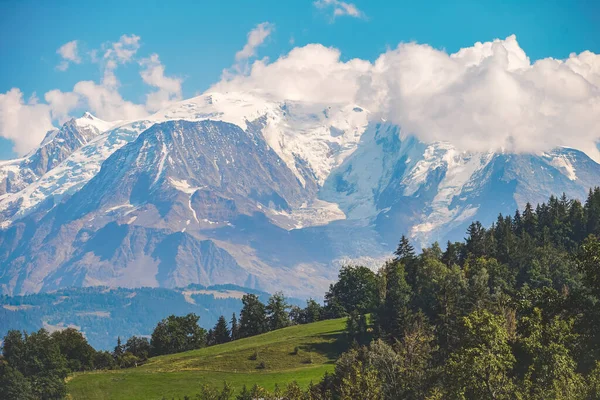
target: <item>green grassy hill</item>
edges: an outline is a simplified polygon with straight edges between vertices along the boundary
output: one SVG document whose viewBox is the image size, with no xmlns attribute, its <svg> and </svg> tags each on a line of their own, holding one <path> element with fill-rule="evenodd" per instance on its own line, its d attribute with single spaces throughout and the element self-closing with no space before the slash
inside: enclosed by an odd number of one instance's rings
<svg viewBox="0 0 600 400">
<path fill-rule="evenodd" d="M 333 370 L 335 360 L 348 346 L 343 337 L 345 318 L 295 326 L 240 340 L 225 344 L 188 352 L 152 358 L 145 365 L 135 368 L 121 370 L 83 373 L 78 373 L 68 379 L 68 392 L 72 399 L 144 399 L 181 398 L 195 395 L 205 383 L 220 388 L 226 380 L 236 391 L 245 384 L 252 387 L 255 383 L 272 390 L 276 383 L 281 386 L 295 380 L 302 386 L 319 381 L 325 372 Z M 260 368 L 260 363 L 264 363 L 265 368 Z"/>
</svg>

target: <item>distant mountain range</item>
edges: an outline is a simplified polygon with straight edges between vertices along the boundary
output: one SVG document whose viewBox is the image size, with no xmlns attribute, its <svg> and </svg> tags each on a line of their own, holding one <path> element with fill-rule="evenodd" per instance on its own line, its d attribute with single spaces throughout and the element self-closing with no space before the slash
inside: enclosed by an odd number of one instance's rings
<svg viewBox="0 0 600 400">
<path fill-rule="evenodd" d="M 462 152 L 445 142 L 423 143 L 355 104 L 314 104 L 273 101 L 264 96 L 245 93 L 211 93 L 178 103 L 141 121 L 104 122 L 88 113 L 48 133 L 40 147 L 22 159 L 0 162 L 0 293 L 12 295 L 50 291 L 72 286 L 153 287 L 175 288 L 192 284 L 234 284 L 272 292 L 278 289 L 296 297 L 321 296 L 343 263 L 377 265 L 390 255 L 401 234 L 408 234 L 417 246 L 462 238 L 468 224 L 475 219 L 490 225 L 499 212 L 513 214 L 517 207 L 544 201 L 552 194 L 566 193 L 569 197 L 584 198 L 589 188 L 600 184 L 600 166 L 579 149 L 561 148 L 541 154 L 476 153 Z"/>
<path fill-rule="evenodd" d="M 130 289 L 99 287 L 62 289 L 54 292 L 10 297 L 0 296 L 0 341 L 10 329 L 31 332 L 44 328 L 51 332 L 71 327 L 83 332 L 90 344 L 96 349 L 111 350 L 116 346 L 118 336 L 125 342 L 131 336 L 149 336 L 159 321 L 172 314 L 179 315 L 194 313 L 200 317 L 199 324 L 207 330 L 214 327 L 220 315 L 224 315 L 229 322 L 234 311 L 238 316 L 242 306 L 241 297 L 249 292 L 257 295 L 266 304 L 270 295 L 266 293 L 233 285 L 223 285 L 208 287 L 197 285 L 191 285 L 185 288 L 170 289 L 160 288 L 144 288 Z M 303 306 L 300 301 L 288 298 L 289 303 Z"/>
</svg>

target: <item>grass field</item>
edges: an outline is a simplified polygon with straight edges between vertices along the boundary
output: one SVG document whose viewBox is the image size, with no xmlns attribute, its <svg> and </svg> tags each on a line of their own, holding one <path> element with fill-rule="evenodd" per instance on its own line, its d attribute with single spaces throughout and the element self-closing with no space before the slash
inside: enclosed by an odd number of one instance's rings
<svg viewBox="0 0 600 400">
<path fill-rule="evenodd" d="M 303 386 L 319 381 L 325 372 L 333 370 L 335 360 L 347 347 L 342 332 L 345 326 L 345 319 L 335 319 L 304 325 L 295 326 L 240 340 L 225 344 L 188 352 L 152 358 L 145 365 L 131 369 L 73 374 L 68 381 L 68 391 L 71 399 L 93 400 L 98 399 L 143 399 L 182 398 L 186 395 L 193 397 L 205 383 L 220 388 L 226 380 L 237 391 L 244 385 L 250 386 L 257 384 L 271 390 L 277 384 L 282 386 L 294 380 Z M 265 368 L 260 368 L 263 362 Z"/>
</svg>

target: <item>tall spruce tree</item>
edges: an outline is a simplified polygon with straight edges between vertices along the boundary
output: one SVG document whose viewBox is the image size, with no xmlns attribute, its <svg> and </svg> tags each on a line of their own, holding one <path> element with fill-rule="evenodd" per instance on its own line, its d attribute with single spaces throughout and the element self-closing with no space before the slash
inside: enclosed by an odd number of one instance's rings
<svg viewBox="0 0 600 400">
<path fill-rule="evenodd" d="M 266 332 L 268 328 L 265 305 L 261 302 L 257 296 L 253 294 L 245 294 L 242 298 L 243 307 L 240 314 L 240 323 L 239 334 L 240 338 L 254 336 Z"/>
<path fill-rule="evenodd" d="M 231 339 L 230 332 L 228 328 L 227 323 L 224 316 L 220 316 L 213 330 L 215 344 L 221 344 L 229 342 Z"/>
<path fill-rule="evenodd" d="M 233 313 L 230 323 L 231 324 L 231 328 L 230 332 L 231 340 L 237 340 L 239 337 L 239 324 L 235 313 Z"/>
</svg>

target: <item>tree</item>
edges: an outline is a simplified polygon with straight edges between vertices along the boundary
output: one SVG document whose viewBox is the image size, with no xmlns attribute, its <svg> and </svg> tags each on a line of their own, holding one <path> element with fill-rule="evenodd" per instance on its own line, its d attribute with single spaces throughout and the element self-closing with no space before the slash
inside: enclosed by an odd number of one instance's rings
<svg viewBox="0 0 600 400">
<path fill-rule="evenodd" d="M 98 370 L 102 370 L 113 369 L 115 365 L 115 361 L 113 356 L 110 352 L 106 351 L 97 351 L 94 356 L 94 367 Z"/>
<path fill-rule="evenodd" d="M 514 388 L 514 383 L 510 375 L 511 370 L 516 361 L 508 342 L 509 338 L 504 317 L 492 314 L 487 310 L 477 310 L 463 318 L 463 335 L 461 348 L 451 355 L 446 365 L 447 382 L 450 398 L 497 399 L 515 399 Z"/>
<path fill-rule="evenodd" d="M 206 345 L 206 331 L 198 325 L 199 317 L 193 313 L 185 316 L 178 316 L 172 315 L 160 321 L 154 330 L 151 336 L 151 349 L 153 355 L 171 354 L 200 348 Z"/>
<path fill-rule="evenodd" d="M 524 333 L 521 342 L 532 361 L 527 371 L 523 388 L 523 397 L 530 399 L 571 399 L 582 398 L 585 386 L 583 377 L 576 372 L 577 365 L 571 354 L 569 347 L 573 347 L 576 342 L 576 338 L 572 331 L 574 321 L 567 321 L 558 316 L 551 319 L 548 323 L 544 323 L 541 310 L 535 307 L 532 315 L 522 319 Z"/>
<path fill-rule="evenodd" d="M 578 265 L 580 270 L 584 275 L 585 281 L 588 287 L 598 296 L 600 296 L 600 241 L 595 235 L 589 235 L 584 241 L 578 255 Z"/>
<path fill-rule="evenodd" d="M 409 313 L 409 306 L 411 298 L 411 289 L 406 281 L 404 267 L 401 262 L 388 262 L 382 269 L 382 274 L 385 281 L 385 297 L 382 304 L 377 313 L 377 322 L 380 332 L 392 341 L 401 338 L 404 331 L 406 319 Z"/>
<path fill-rule="evenodd" d="M 0 360 L 0 399 L 23 400 L 32 400 L 34 399 L 31 386 L 31 382 L 23 376 L 23 374 L 17 370 L 9 366 L 7 362 Z"/>
<path fill-rule="evenodd" d="M 310 323 L 319 321 L 322 318 L 323 308 L 321 305 L 311 298 L 307 300 L 306 308 L 302 311 L 304 323 Z"/>
<path fill-rule="evenodd" d="M 132 354 L 136 357 L 143 361 L 147 359 L 150 353 L 151 349 L 150 343 L 148 339 L 144 337 L 132 336 L 127 341 L 124 347 L 125 352 L 128 352 Z"/>
<path fill-rule="evenodd" d="M 114 349 L 113 351 L 113 355 L 116 360 L 117 360 L 123 355 L 124 351 L 124 350 L 120 337 L 120 335 L 117 339 L 117 344 Z"/>
<path fill-rule="evenodd" d="M 62 399 L 66 394 L 66 386 L 64 381 L 67 375 L 66 360 L 60 351 L 59 347 L 46 330 L 42 329 L 29 335 L 22 335 L 17 331 L 10 331 L 4 339 L 3 348 L 3 356 L 13 370 L 18 372 L 29 381 L 33 397 L 43 399 Z M 21 382 L 19 375 L 10 370 L 6 370 L 17 382 Z"/>
<path fill-rule="evenodd" d="M 479 221 L 471 223 L 467 229 L 466 248 L 467 253 L 472 255 L 477 258 L 483 256 L 487 254 L 486 247 L 485 233 L 485 229 Z"/>
<path fill-rule="evenodd" d="M 232 318 L 230 323 L 231 325 L 231 331 L 230 337 L 231 335 L 231 340 L 235 340 L 239 338 L 239 325 L 235 313 L 233 313 Z"/>
<path fill-rule="evenodd" d="M 76 371 L 89 370 L 93 369 L 93 361 L 95 353 L 94 349 L 87 341 L 81 332 L 73 328 L 67 328 L 67 329 L 56 331 L 51 334 L 52 339 L 58 344 L 60 351 L 65 357 L 67 361 L 67 367 L 72 371 Z"/>
<path fill-rule="evenodd" d="M 215 344 L 220 344 L 229 342 L 231 339 L 229 330 L 224 316 L 220 316 L 214 328 L 213 327 L 214 338 Z"/>
<path fill-rule="evenodd" d="M 368 353 L 365 347 L 358 349 L 354 349 L 342 355 L 336 363 L 335 376 L 337 396 L 333 397 L 342 400 L 366 399 L 367 400 L 378 400 L 382 398 L 382 383 L 375 368 L 368 362 Z"/>
<path fill-rule="evenodd" d="M 357 311 L 360 315 L 371 312 L 376 308 L 378 297 L 378 283 L 376 275 L 367 267 L 359 266 L 343 266 L 339 273 L 337 282 L 331 285 L 325 296 L 326 308 L 331 309 L 339 305 L 344 314 L 348 314 L 353 311 Z"/>
<path fill-rule="evenodd" d="M 240 314 L 240 321 L 239 334 L 240 338 L 254 336 L 266 332 L 268 327 L 266 317 L 266 312 L 265 305 L 260 301 L 256 295 L 252 294 L 245 294 L 242 298 L 243 307 Z"/>
<path fill-rule="evenodd" d="M 290 322 L 289 317 L 287 310 L 289 307 L 282 292 L 277 292 L 270 297 L 268 303 L 266 307 L 267 317 L 267 323 L 270 330 L 274 330 L 283 328 L 289 325 Z"/>
<path fill-rule="evenodd" d="M 408 239 L 405 235 L 402 235 L 400 241 L 394 254 L 395 255 L 394 262 L 401 262 L 404 266 L 406 274 L 406 279 L 410 286 L 414 287 L 416 280 L 416 267 L 417 269 L 416 256 L 414 251 L 414 247 L 410 243 Z"/>
</svg>

